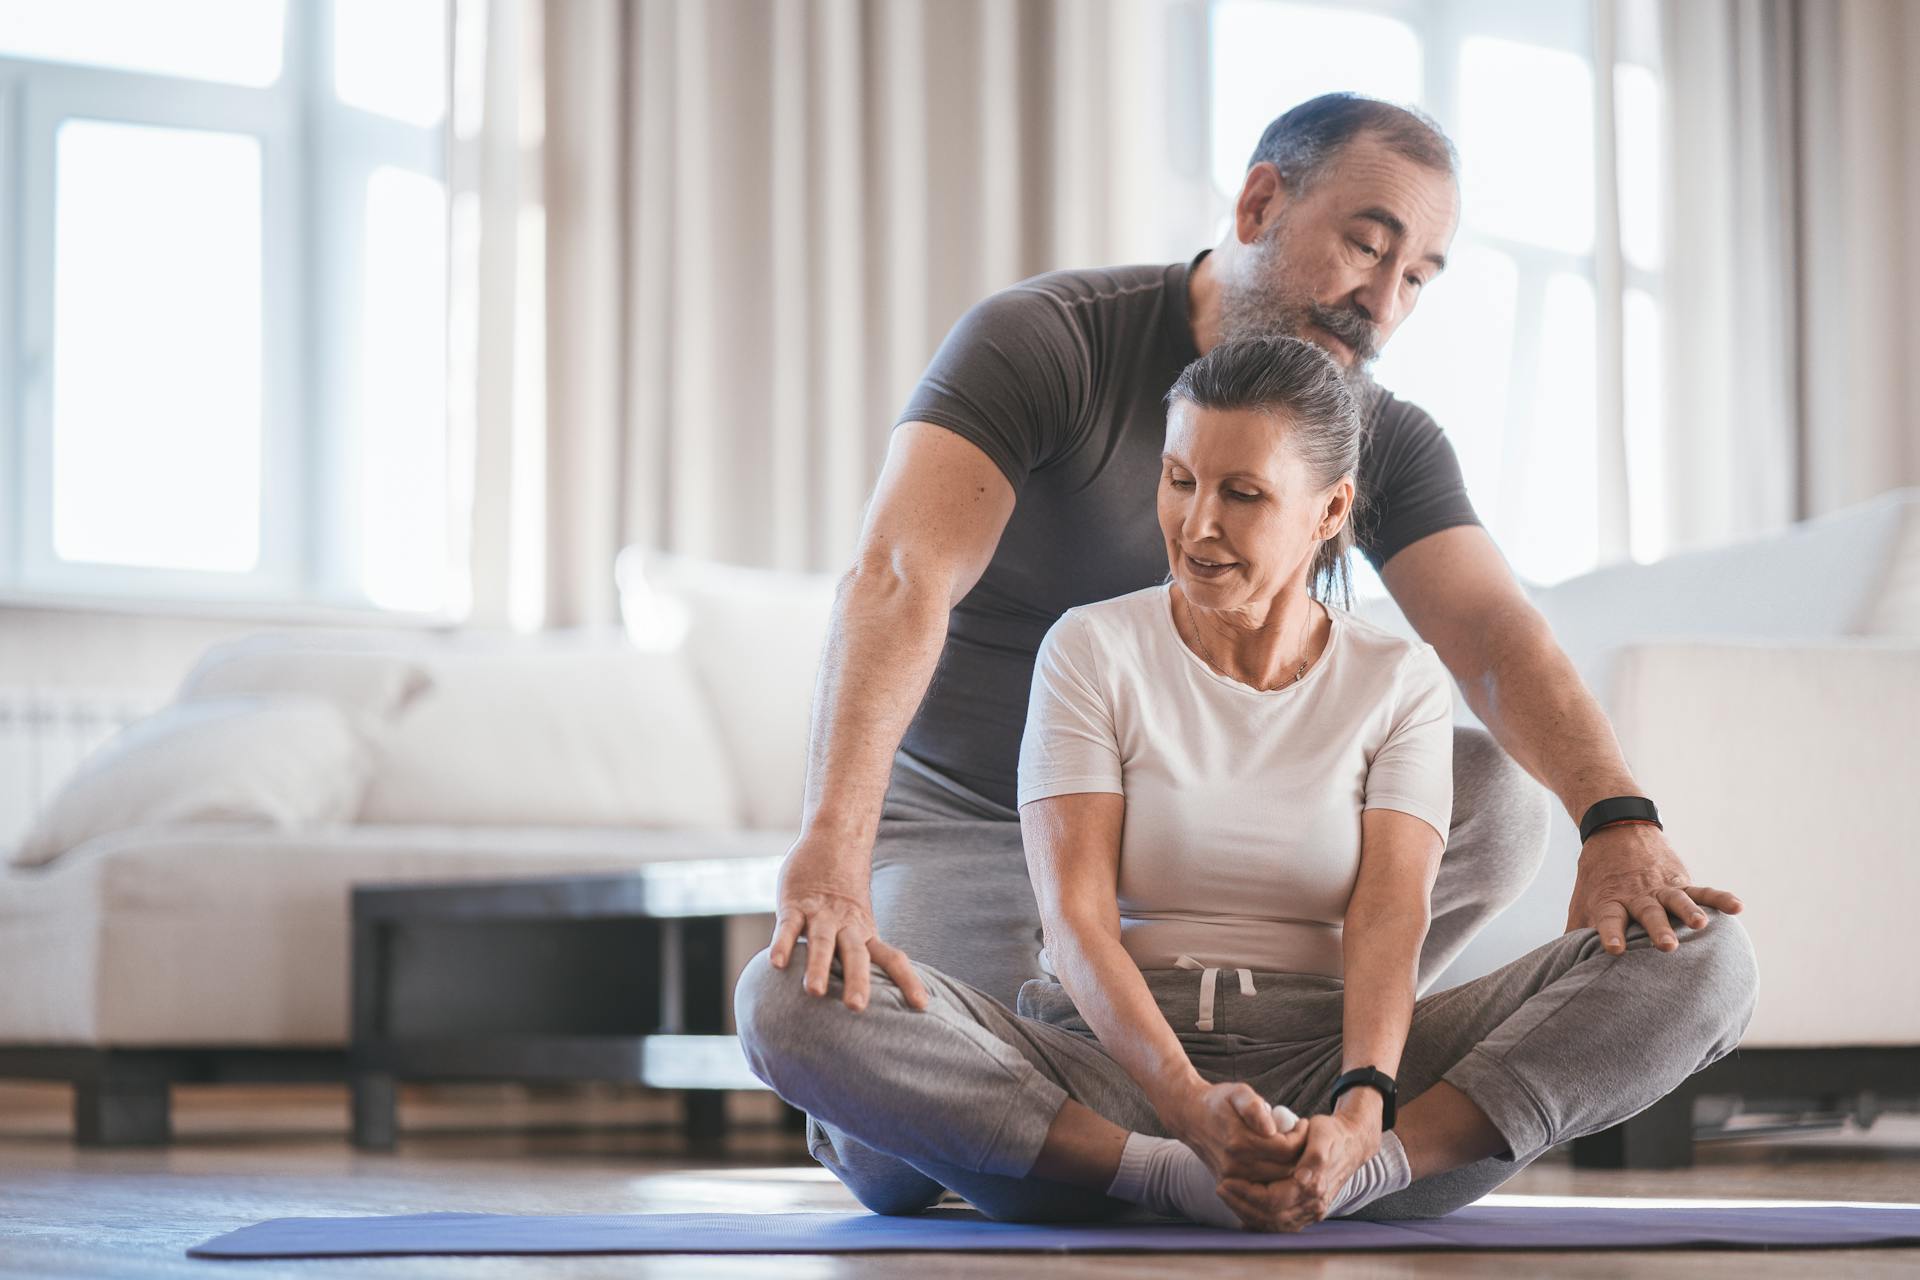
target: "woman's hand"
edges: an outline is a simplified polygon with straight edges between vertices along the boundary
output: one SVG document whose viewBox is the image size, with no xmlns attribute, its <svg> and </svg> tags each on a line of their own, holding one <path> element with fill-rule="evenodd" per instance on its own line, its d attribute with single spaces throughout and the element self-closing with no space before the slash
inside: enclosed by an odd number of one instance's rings
<svg viewBox="0 0 1920 1280">
<path fill-rule="evenodd" d="M 1231 1177 L 1262 1183 L 1286 1177 L 1294 1168 L 1305 1142 L 1305 1126 L 1297 1123 L 1290 1134 L 1281 1134 L 1269 1104 L 1249 1085 L 1242 1081 L 1207 1085 L 1200 1083 L 1179 1095 L 1159 1112 L 1170 1133 L 1193 1149 L 1218 1179 Z"/>
<path fill-rule="evenodd" d="M 1377 1119 L 1360 1112 L 1352 1116 L 1335 1113 L 1312 1116 L 1300 1122 L 1291 1136 L 1303 1139 L 1304 1150 L 1289 1176 L 1276 1181 L 1233 1177 L 1223 1178 L 1217 1192 L 1251 1230 L 1296 1232 L 1323 1219 L 1334 1198 L 1356 1171 L 1378 1150 L 1382 1136 Z"/>
</svg>

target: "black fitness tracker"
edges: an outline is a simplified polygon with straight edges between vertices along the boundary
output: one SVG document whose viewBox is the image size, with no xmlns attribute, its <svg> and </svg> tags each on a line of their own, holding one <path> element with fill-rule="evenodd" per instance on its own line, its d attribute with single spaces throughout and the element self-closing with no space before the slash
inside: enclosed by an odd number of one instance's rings
<svg viewBox="0 0 1920 1280">
<path fill-rule="evenodd" d="M 1601 827 L 1624 820 L 1642 820 L 1664 829 L 1653 802 L 1645 797 L 1635 796 L 1621 796 L 1601 800 L 1589 807 L 1579 824 L 1582 845 Z"/>
<path fill-rule="evenodd" d="M 1397 1085 L 1394 1078 L 1372 1066 L 1364 1066 L 1347 1071 L 1338 1077 L 1332 1088 L 1330 1106 L 1336 1105 L 1341 1095 L 1346 1089 L 1361 1085 L 1370 1085 L 1377 1089 L 1384 1099 L 1382 1118 L 1382 1131 L 1392 1130 L 1395 1118 Z"/>
</svg>

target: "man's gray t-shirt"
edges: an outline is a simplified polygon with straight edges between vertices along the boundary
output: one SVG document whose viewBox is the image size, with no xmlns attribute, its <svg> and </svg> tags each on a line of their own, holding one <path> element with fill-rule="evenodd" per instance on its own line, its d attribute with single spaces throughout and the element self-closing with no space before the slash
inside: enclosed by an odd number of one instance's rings
<svg viewBox="0 0 1920 1280">
<path fill-rule="evenodd" d="M 1017 763 L 1035 658 L 1044 635 L 1068 608 L 1136 591 L 1164 580 L 1170 570 L 1155 511 L 1166 420 L 1165 394 L 1183 368 L 1199 356 L 1189 325 L 1188 280 L 1205 251 L 1188 263 L 1058 271 L 1031 278 L 981 300 L 950 331 L 895 424 L 920 420 L 950 429 L 981 448 L 1013 484 L 1017 502 L 994 554 L 975 587 L 951 611 L 946 643 L 928 691 L 901 744 L 905 751 L 952 780 L 1011 809 L 1015 803 Z M 1362 499 L 1355 539 L 1376 568 L 1414 541 L 1445 528 L 1477 523 L 1451 443 L 1424 410 L 1386 394 L 1375 406 L 1357 477 Z"/>
</svg>

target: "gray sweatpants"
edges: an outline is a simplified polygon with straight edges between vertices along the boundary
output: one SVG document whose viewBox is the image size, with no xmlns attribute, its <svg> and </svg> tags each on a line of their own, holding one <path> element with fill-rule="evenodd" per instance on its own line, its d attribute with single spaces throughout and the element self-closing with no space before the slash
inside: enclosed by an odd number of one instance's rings
<svg viewBox="0 0 1920 1280">
<path fill-rule="evenodd" d="M 1028 1175 L 1055 1114 L 1069 1096 L 1129 1130 L 1164 1134 L 1144 1095 L 1102 1048 L 1059 985 L 1032 972 L 1038 924 L 1015 819 L 979 815 L 992 801 L 955 790 L 898 760 L 875 862 L 874 897 L 882 935 L 909 951 L 934 1000 L 926 1012 L 907 1009 L 894 985 L 876 970 L 870 1007 L 856 1015 L 838 1002 L 838 967 L 827 999 L 803 992 L 804 951 L 782 973 L 756 955 L 736 988 L 736 1022 L 752 1069 L 782 1097 L 809 1113 L 809 1149 L 875 1212 L 915 1213 L 950 1188 L 993 1217 L 1017 1220 L 1111 1218 L 1128 1208 L 1100 1194 Z M 1426 1178 L 1362 1208 L 1359 1218 L 1437 1217 L 1481 1197 L 1554 1145 L 1633 1116 L 1736 1046 L 1752 1014 L 1757 979 L 1751 946 L 1739 921 L 1707 907 L 1707 927 L 1676 926 L 1679 950 L 1662 955 L 1638 925 L 1628 927 L 1626 955 L 1609 957 L 1589 928 L 1562 935 L 1490 975 L 1418 999 L 1397 1077 L 1402 1105 L 1444 1078 L 1485 1111 L 1508 1144 L 1502 1155 Z M 1242 1080 L 1303 1116 L 1331 1111 L 1327 1094 L 1340 1067 L 1343 983 L 1324 976 L 1253 972 L 1251 996 L 1230 978 L 1217 984 L 1212 1032 L 1197 1031 L 1200 972 L 1150 971 L 1145 980 L 1201 1076 L 1211 1081 Z M 1423 991 L 1480 926 L 1521 892 L 1537 867 L 1545 830 L 1541 794 L 1485 735 L 1462 730 L 1456 742 L 1456 818 L 1434 895 L 1433 922 L 1419 968 Z M 1019 869 L 1019 892 L 1005 869 L 1009 849 Z M 1466 880 L 1479 867 L 1484 887 Z"/>
</svg>

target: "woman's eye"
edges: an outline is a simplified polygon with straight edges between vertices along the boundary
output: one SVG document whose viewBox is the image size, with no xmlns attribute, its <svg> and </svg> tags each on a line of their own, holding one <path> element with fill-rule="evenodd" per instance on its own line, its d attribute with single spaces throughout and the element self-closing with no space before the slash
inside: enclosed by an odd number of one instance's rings
<svg viewBox="0 0 1920 1280">
<path fill-rule="evenodd" d="M 1168 482 L 1172 487 L 1179 488 L 1184 488 L 1191 487 L 1193 481 L 1174 478 L 1169 478 Z"/>
<path fill-rule="evenodd" d="M 1256 500 L 1261 496 L 1258 492 L 1253 493 L 1249 493 L 1238 491 L 1228 491 L 1231 496 L 1237 499 L 1248 501 Z"/>
</svg>

